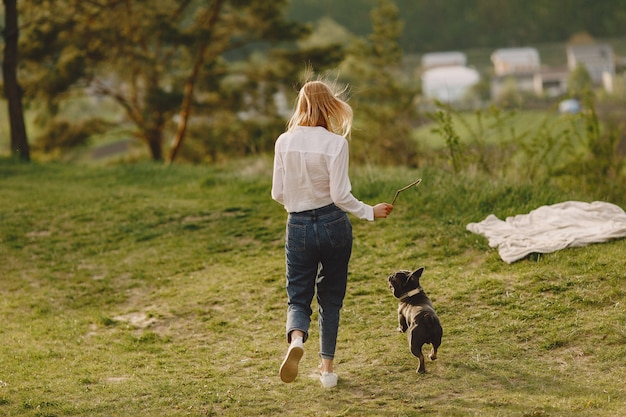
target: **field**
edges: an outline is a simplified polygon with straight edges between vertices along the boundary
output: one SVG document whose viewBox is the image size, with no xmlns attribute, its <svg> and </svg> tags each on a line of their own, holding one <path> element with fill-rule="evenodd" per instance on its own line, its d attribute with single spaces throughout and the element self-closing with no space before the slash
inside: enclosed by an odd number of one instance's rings
<svg viewBox="0 0 626 417">
<path fill-rule="evenodd" d="M 147 163 L 104 167 L 0 161 L 0 415 L 7 416 L 483 416 L 626 416 L 626 348 L 625 239 L 531 257 L 508 266 L 482 237 L 465 231 L 465 225 L 493 213 L 502 218 L 565 200 L 593 201 L 597 196 L 524 181 L 507 182 L 431 169 L 355 167 L 351 174 L 355 195 L 369 203 L 392 199 L 395 190 L 418 176 L 424 179 L 419 188 L 402 193 L 390 218 L 371 223 L 353 219 L 355 240 L 348 293 L 342 314 L 336 369 L 340 379 L 337 388 L 324 391 L 316 377 L 318 332 L 314 320 L 299 376 L 293 384 L 282 384 L 277 371 L 287 347 L 284 337 L 285 296 L 283 245 L 285 213 L 269 196 L 271 159 L 257 158 L 215 166 L 165 166 Z M 396 269 L 427 267 L 421 282 L 434 303 L 445 331 L 438 361 L 427 363 L 427 374 L 418 375 L 404 335 L 396 332 L 396 303 L 387 288 L 386 277 Z M 611 202 L 626 207 L 625 200 Z"/>
</svg>

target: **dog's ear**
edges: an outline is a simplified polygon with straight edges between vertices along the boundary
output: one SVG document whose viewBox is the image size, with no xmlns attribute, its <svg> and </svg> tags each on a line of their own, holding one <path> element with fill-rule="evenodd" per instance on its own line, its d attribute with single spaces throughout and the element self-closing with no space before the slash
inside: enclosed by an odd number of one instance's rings
<svg viewBox="0 0 626 417">
<path fill-rule="evenodd" d="M 403 288 L 407 285 L 410 280 L 411 272 L 407 270 L 402 270 L 397 273 L 397 276 L 399 280 L 399 282 L 402 288 Z"/>
<path fill-rule="evenodd" d="M 414 271 L 413 271 L 409 277 L 410 282 L 411 281 L 413 281 L 418 285 L 416 286 L 420 286 L 420 284 L 419 280 L 424 270 L 424 267 L 421 267 Z"/>
</svg>

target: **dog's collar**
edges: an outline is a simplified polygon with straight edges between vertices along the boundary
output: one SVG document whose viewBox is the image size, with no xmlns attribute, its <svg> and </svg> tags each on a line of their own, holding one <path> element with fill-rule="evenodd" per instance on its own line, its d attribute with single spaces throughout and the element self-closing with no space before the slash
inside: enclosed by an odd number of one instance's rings
<svg viewBox="0 0 626 417">
<path fill-rule="evenodd" d="M 421 290 L 420 288 L 416 288 L 416 289 L 410 291 L 400 296 L 399 299 L 400 301 L 404 301 L 409 298 L 421 292 Z"/>
</svg>

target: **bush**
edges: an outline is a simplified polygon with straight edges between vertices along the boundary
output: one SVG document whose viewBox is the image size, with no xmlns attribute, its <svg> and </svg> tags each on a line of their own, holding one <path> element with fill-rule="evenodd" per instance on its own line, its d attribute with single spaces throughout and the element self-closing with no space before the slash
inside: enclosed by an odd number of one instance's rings
<svg viewBox="0 0 626 417">
<path fill-rule="evenodd" d="M 71 123 L 65 120 L 56 120 L 52 121 L 44 132 L 35 139 L 34 149 L 48 153 L 59 151 L 68 150 L 75 147 L 87 145 L 89 138 L 93 135 L 105 132 L 107 124 L 101 120 L 97 119 L 90 119 L 77 123 L 75 122 Z"/>
</svg>

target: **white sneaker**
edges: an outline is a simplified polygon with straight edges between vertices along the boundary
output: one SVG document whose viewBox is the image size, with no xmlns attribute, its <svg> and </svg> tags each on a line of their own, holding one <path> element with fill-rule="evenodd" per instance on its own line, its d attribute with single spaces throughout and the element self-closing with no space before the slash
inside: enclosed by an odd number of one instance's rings
<svg viewBox="0 0 626 417">
<path fill-rule="evenodd" d="M 295 338 L 291 343 L 288 350 L 284 360 L 281 365 L 280 370 L 280 375 L 282 382 L 288 383 L 292 382 L 297 376 L 298 372 L 298 366 L 304 352 L 302 338 Z"/>
<path fill-rule="evenodd" d="M 332 388 L 336 386 L 337 384 L 338 378 L 337 374 L 336 374 L 332 372 L 321 372 L 320 376 L 320 380 L 324 388 Z"/>
</svg>

